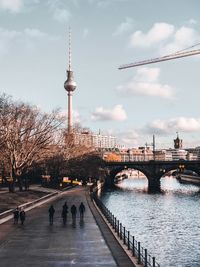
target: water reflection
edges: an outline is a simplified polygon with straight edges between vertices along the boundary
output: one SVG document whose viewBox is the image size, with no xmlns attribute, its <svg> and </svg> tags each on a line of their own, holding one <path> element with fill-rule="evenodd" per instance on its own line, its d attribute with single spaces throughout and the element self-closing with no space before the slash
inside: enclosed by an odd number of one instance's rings
<svg viewBox="0 0 200 267">
<path fill-rule="evenodd" d="M 166 176 L 163 178 L 161 178 L 161 190 L 160 192 L 164 194 L 175 194 L 173 193 L 180 194 L 193 194 L 200 193 L 200 187 L 194 185 L 186 184 L 182 184 L 175 178 L 171 176 Z M 127 191 L 128 190 L 138 192 L 145 193 L 149 192 L 148 187 L 148 181 L 146 177 L 137 178 L 133 177 L 135 178 L 131 178 L 124 180 L 116 185 L 116 190 L 118 189 Z"/>
<path fill-rule="evenodd" d="M 192 185 L 188 185 L 180 184 L 174 177 L 166 177 L 161 179 L 161 193 L 153 194 L 147 194 L 148 182 L 146 178 L 137 178 L 124 180 L 117 185 L 117 189 L 110 192 L 104 192 L 101 197 L 103 201 L 106 205 L 131 232 L 149 251 L 161 264 L 161 266 L 178 266 L 182 267 L 191 266 L 200 266 L 199 260 L 200 258 L 200 229 L 199 225 L 200 219 L 199 207 L 200 203 L 200 192 L 199 187 Z"/>
</svg>

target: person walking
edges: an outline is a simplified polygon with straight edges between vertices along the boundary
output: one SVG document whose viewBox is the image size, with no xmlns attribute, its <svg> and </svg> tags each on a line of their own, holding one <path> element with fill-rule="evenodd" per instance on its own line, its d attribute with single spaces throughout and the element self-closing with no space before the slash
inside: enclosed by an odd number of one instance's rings
<svg viewBox="0 0 200 267">
<path fill-rule="evenodd" d="M 54 205 L 51 205 L 48 211 L 49 213 L 49 219 L 50 225 L 53 225 L 53 219 L 55 211 L 54 207 L 52 206 Z"/>
<path fill-rule="evenodd" d="M 72 220 L 72 224 L 75 225 L 76 223 L 76 219 L 77 209 L 75 205 L 73 204 L 71 207 Z"/>
<path fill-rule="evenodd" d="M 67 218 L 68 208 L 66 201 L 63 206 L 62 211 L 63 225 L 66 225 Z"/>
<path fill-rule="evenodd" d="M 80 222 L 82 222 L 84 218 L 85 207 L 82 201 L 79 207 L 80 218 Z"/>
<path fill-rule="evenodd" d="M 19 207 L 17 207 L 14 211 L 13 213 L 14 217 L 14 224 L 18 224 L 19 216 Z"/>
<path fill-rule="evenodd" d="M 24 210 L 23 207 L 20 211 L 19 215 L 22 226 L 23 225 L 25 220 L 26 215 Z"/>
</svg>

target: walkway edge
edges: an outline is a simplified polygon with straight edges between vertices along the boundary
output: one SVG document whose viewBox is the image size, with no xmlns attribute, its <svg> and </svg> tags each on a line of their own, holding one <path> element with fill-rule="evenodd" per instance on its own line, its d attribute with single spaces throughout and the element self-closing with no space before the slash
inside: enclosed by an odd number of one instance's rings
<svg viewBox="0 0 200 267">
<path fill-rule="evenodd" d="M 86 198 L 90 209 L 99 228 L 102 234 L 104 239 L 108 246 L 116 262 L 119 267 L 141 267 L 144 265 L 139 265 L 137 264 L 137 260 L 131 256 L 131 252 L 127 251 L 126 247 L 118 239 L 116 235 L 104 216 L 99 209 L 94 201 L 92 200 L 91 199 L 88 191 L 86 191 Z"/>
<path fill-rule="evenodd" d="M 65 188 L 61 191 L 54 192 L 46 195 L 31 202 L 29 202 L 19 205 L 19 207 L 21 207 L 26 211 L 28 211 L 45 203 L 55 199 L 56 198 L 64 193 L 68 190 L 69 190 L 73 188 L 77 186 L 75 185 Z M 2 213 L 0 213 L 0 225 L 4 223 L 13 218 L 13 213 L 14 209 L 10 209 Z"/>
<path fill-rule="evenodd" d="M 28 202 L 21 205 L 18 206 L 20 207 L 24 207 L 22 208 L 26 211 L 28 211 L 43 204 L 56 198 L 61 193 L 55 192 L 42 197 L 31 202 Z M 0 214 L 0 224 L 2 224 L 13 218 L 13 209 L 10 209 Z"/>
</svg>

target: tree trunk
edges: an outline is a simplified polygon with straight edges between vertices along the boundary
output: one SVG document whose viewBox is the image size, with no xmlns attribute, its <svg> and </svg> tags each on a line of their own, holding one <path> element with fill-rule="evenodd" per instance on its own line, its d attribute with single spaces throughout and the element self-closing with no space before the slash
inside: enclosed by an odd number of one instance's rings
<svg viewBox="0 0 200 267">
<path fill-rule="evenodd" d="M 26 176 L 24 182 L 25 190 L 26 192 L 29 188 L 29 181 L 27 177 Z"/>
<path fill-rule="evenodd" d="M 9 181 L 8 184 L 8 188 L 10 193 L 14 193 L 14 182 L 13 181 Z"/>
<path fill-rule="evenodd" d="M 22 192 L 23 190 L 23 181 L 21 176 L 19 176 L 17 177 L 18 181 L 19 191 Z"/>
</svg>

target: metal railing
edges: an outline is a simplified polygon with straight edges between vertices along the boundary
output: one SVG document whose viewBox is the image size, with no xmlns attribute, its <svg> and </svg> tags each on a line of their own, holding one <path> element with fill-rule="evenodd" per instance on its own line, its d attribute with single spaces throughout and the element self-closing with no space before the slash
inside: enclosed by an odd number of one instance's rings
<svg viewBox="0 0 200 267">
<path fill-rule="evenodd" d="M 149 254 L 148 253 L 147 249 L 144 248 L 139 241 L 136 240 L 135 237 L 130 234 L 130 233 L 110 211 L 102 202 L 97 196 L 95 192 L 91 194 L 91 195 L 96 204 L 108 221 L 113 229 L 116 233 L 120 240 L 122 240 L 124 245 L 126 245 L 128 250 L 132 251 L 132 256 L 137 258 L 137 262 L 138 264 L 142 264 L 146 267 L 160 267 L 160 265 L 156 262 L 155 257 L 153 257 Z"/>
</svg>

